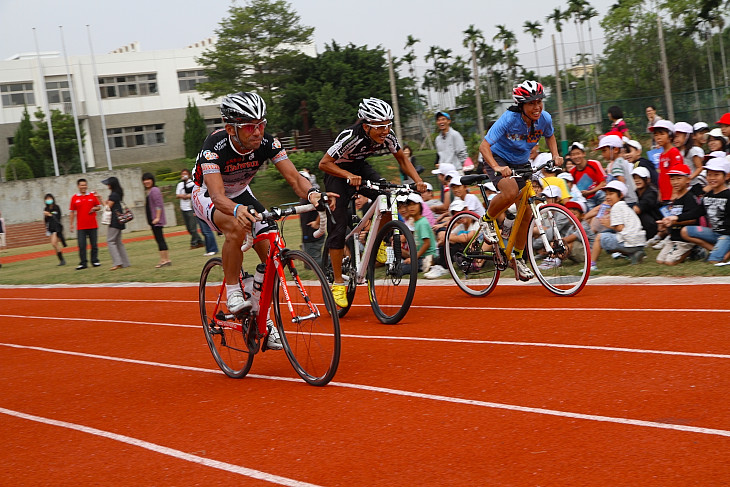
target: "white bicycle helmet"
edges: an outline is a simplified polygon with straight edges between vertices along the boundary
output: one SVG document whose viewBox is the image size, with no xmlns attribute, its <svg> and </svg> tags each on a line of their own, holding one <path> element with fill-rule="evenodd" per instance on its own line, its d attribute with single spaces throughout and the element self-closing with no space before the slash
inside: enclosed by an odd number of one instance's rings
<svg viewBox="0 0 730 487">
<path fill-rule="evenodd" d="M 358 118 L 368 121 L 388 121 L 393 120 L 394 114 L 390 105 L 384 101 L 376 98 L 366 98 L 359 105 Z"/>
<path fill-rule="evenodd" d="M 259 95 L 249 92 L 240 92 L 233 94 L 229 94 L 222 99 L 220 107 L 221 117 L 225 123 L 242 123 L 254 120 L 260 120 L 265 118 L 266 114 L 266 105 L 263 99 Z"/>
<path fill-rule="evenodd" d="M 541 83 L 531 80 L 527 80 L 522 83 L 513 89 L 513 99 L 516 104 L 519 105 L 532 101 L 545 98 L 544 89 Z"/>
</svg>

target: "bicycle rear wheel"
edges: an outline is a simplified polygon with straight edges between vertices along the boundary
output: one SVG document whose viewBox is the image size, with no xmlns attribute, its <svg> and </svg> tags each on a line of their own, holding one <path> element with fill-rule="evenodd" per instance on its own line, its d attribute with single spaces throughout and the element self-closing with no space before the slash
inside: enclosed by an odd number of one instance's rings
<svg viewBox="0 0 730 487">
<path fill-rule="evenodd" d="M 242 378 L 248 373 L 252 365 L 254 355 L 250 353 L 246 342 L 245 331 L 241 331 L 241 323 L 229 314 L 225 304 L 226 298 L 222 262 L 221 258 L 212 258 L 206 262 L 201 273 L 199 285 L 199 303 L 201 319 L 207 343 L 216 362 L 223 372 L 231 378 Z"/>
<path fill-rule="evenodd" d="M 273 294 L 273 305 L 275 321 L 281 337 L 283 347 L 288 358 L 295 370 L 307 383 L 318 386 L 326 385 L 334 376 L 338 367 L 341 347 L 339 321 L 337 310 L 327 279 L 321 269 L 308 254 L 295 250 L 290 250 L 282 255 L 282 267 L 285 278 L 283 282 L 278 274 Z"/>
<path fill-rule="evenodd" d="M 394 219 L 384 224 L 374 241 L 373 250 L 368 263 L 367 276 L 369 294 L 372 308 L 376 316 L 383 324 L 396 324 L 406 315 L 415 294 L 418 270 L 417 248 L 412 233 L 404 223 Z M 386 263 L 379 263 L 376 258 L 381 244 L 385 247 L 387 258 Z M 410 272 L 403 263 L 406 258 L 410 258 Z"/>
<path fill-rule="evenodd" d="M 534 218 L 530 225 L 527 247 L 530 261 L 536 277 L 544 287 L 556 295 L 565 296 L 571 296 L 577 294 L 585 285 L 590 275 L 590 246 L 583 226 L 572 213 L 561 205 L 551 204 L 545 204 L 538 209 L 549 245 L 548 247 L 540 236 L 538 223 Z"/>
<path fill-rule="evenodd" d="M 500 272 L 495 266 L 493 246 L 484 241 L 482 234 L 476 237 L 467 248 L 467 244 L 476 233 L 480 231 L 480 218 L 476 213 L 469 211 L 463 211 L 454 215 L 447 226 L 445 244 L 445 259 L 450 273 L 458 287 L 467 294 L 473 296 L 486 296 L 495 288 L 500 276 Z"/>
<path fill-rule="evenodd" d="M 356 274 L 357 270 L 355 266 L 354 247 L 354 238 L 350 237 L 345 241 L 344 253 L 342 263 L 342 275 L 347 286 L 347 290 L 346 294 L 348 303 L 347 307 L 338 308 L 338 315 L 341 319 L 347 314 L 353 302 L 356 291 L 357 284 L 356 279 Z M 330 284 L 334 284 L 334 277 L 328 249 L 325 249 L 323 259 L 323 270 L 327 279 Z"/>
</svg>

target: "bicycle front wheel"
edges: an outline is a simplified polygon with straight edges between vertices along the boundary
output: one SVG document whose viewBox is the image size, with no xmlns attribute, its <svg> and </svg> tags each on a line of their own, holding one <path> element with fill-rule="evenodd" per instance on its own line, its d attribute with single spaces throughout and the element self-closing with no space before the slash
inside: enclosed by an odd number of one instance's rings
<svg viewBox="0 0 730 487">
<path fill-rule="evenodd" d="M 480 218 L 476 213 L 469 211 L 462 211 L 453 216 L 447 227 L 444 247 L 447 266 L 452 277 L 459 288 L 467 294 L 473 296 L 486 296 L 495 288 L 500 276 L 500 272 L 495 266 L 493 245 L 486 242 L 480 233 Z"/>
<path fill-rule="evenodd" d="M 412 233 L 402 221 L 393 220 L 384 224 L 374 241 L 373 250 L 368 263 L 367 276 L 369 294 L 372 308 L 376 316 L 383 324 L 397 324 L 407 313 L 415 294 L 418 270 L 418 262 L 416 245 Z M 381 246 L 385 251 L 384 262 L 379 262 L 378 255 Z M 404 264 L 405 258 L 410 258 L 410 264 Z"/>
<path fill-rule="evenodd" d="M 206 262 L 201 273 L 199 285 L 199 303 L 201 319 L 206 340 L 213 356 L 220 369 L 228 376 L 234 378 L 242 378 L 248 373 L 252 365 L 254 355 L 249 352 L 242 326 L 234 317 L 229 314 L 225 304 L 226 298 L 222 260 L 218 258 L 212 258 Z"/>
<path fill-rule="evenodd" d="M 278 274 L 273 295 L 274 316 L 286 355 L 295 370 L 307 383 L 318 386 L 323 386 L 330 382 L 337 370 L 340 356 L 341 342 L 338 313 L 328 282 L 322 270 L 308 254 L 295 250 L 289 250 L 282 257 L 282 265 L 285 281 Z"/>
<path fill-rule="evenodd" d="M 544 287 L 556 295 L 565 296 L 572 296 L 578 293 L 585 285 L 590 275 L 590 245 L 583 226 L 571 212 L 563 206 L 554 204 L 546 204 L 539 208 L 540 221 L 533 219 L 530 225 L 527 247 L 530 261 L 536 277 Z M 544 230 L 544 238 L 540 233 L 540 224 Z"/>
</svg>

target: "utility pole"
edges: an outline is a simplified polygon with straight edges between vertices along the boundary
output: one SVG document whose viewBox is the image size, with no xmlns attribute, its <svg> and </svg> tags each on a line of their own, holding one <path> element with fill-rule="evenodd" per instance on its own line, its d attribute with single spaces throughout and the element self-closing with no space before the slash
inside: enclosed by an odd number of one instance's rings
<svg viewBox="0 0 730 487">
<path fill-rule="evenodd" d="M 476 56 L 474 40 L 470 41 L 470 47 L 473 67 L 475 88 L 475 96 L 477 115 L 478 132 L 480 135 L 485 133 L 484 119 L 483 119 L 480 84 L 479 74 Z"/>
<path fill-rule="evenodd" d="M 397 139 L 401 141 L 404 139 L 402 137 L 398 103 L 394 71 L 390 48 L 388 51 L 388 61 L 389 69 L 390 87 L 391 93 L 392 105 L 394 112 L 394 128 Z"/>
<path fill-rule="evenodd" d="M 675 120 L 670 82 L 668 74 L 667 58 L 666 56 L 662 22 L 661 17 L 657 14 L 658 33 L 658 37 L 660 48 L 660 55 L 662 67 L 662 76 L 665 94 L 665 100 L 667 111 L 668 120 Z"/>
</svg>

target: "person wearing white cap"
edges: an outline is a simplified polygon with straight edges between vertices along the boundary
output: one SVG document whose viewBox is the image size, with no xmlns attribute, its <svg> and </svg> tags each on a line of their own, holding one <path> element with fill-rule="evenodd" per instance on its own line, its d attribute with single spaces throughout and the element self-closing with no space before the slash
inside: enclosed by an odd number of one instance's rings
<svg viewBox="0 0 730 487">
<path fill-rule="evenodd" d="M 461 178 L 457 176 L 452 179 L 450 183 L 452 192 L 454 197 L 463 200 L 466 208 L 481 217 L 485 214 L 485 208 L 477 196 L 468 192 L 468 188 L 461 182 Z"/>
<path fill-rule="evenodd" d="M 711 130 L 708 134 L 708 138 L 707 142 L 708 148 L 710 152 L 721 151 L 727 154 L 728 150 L 728 137 L 724 136 L 719 128 L 716 128 Z"/>
<path fill-rule="evenodd" d="M 681 229 L 681 235 L 684 240 L 700 246 L 709 252 L 708 261 L 718 263 L 727 260 L 730 256 L 730 189 L 728 189 L 727 179 L 730 174 L 730 160 L 726 158 L 712 158 L 705 164 L 708 185 L 710 189 L 702 198 L 700 206 L 692 211 L 686 211 L 677 216 L 672 215 L 666 218 L 669 223 L 673 223 L 696 219 L 704 216 L 709 220 L 710 228 L 699 226 L 686 226 Z"/>
<path fill-rule="evenodd" d="M 573 176 L 575 184 L 585 199 L 589 210 L 599 205 L 603 202 L 604 194 L 602 190 L 606 183 L 606 175 L 602 165 L 599 161 L 586 158 L 586 148 L 579 142 L 573 142 L 569 149 L 569 156 L 575 165 L 570 170 L 570 174 Z"/>
<path fill-rule="evenodd" d="M 658 174 L 654 165 L 652 162 L 642 156 L 643 151 L 643 147 L 639 141 L 629 139 L 631 140 L 624 140 L 624 157 L 634 168 L 643 167 L 649 171 L 651 182 L 656 186 L 658 183 Z"/>
<path fill-rule="evenodd" d="M 609 162 L 606 168 L 608 175 L 607 179 L 609 182 L 613 180 L 619 180 L 627 186 L 627 191 L 625 195 L 626 202 L 630 205 L 636 204 L 637 199 L 633 180 L 631 176 L 631 172 L 633 168 L 631 164 L 618 154 L 624 145 L 622 138 L 616 135 L 604 135 L 599 141 L 597 150 L 601 150 L 604 161 L 605 160 Z"/>
<path fill-rule="evenodd" d="M 691 176 L 692 184 L 698 184 L 697 178 L 703 170 L 704 156 L 704 151 L 701 147 L 696 145 L 694 141 L 694 129 L 689 123 L 683 122 L 677 122 L 675 125 L 675 137 L 673 143 L 680 151 L 684 159 L 684 163 L 693 170 Z"/>
<path fill-rule="evenodd" d="M 638 200 L 633 209 L 640 219 L 642 226 L 645 230 L 647 239 L 653 238 L 657 233 L 657 221 L 662 219 L 663 215 L 661 214 L 657 188 L 651 183 L 649 171 L 645 168 L 640 166 L 633 169 L 632 174 Z"/>
<path fill-rule="evenodd" d="M 404 267 L 403 270 L 404 274 L 409 274 L 412 272 L 418 272 L 419 269 L 425 272 L 429 271 L 437 254 L 436 238 L 432 229 L 431 224 L 423 214 L 424 205 L 421 196 L 415 193 L 411 193 L 406 196 L 405 202 L 404 217 L 413 220 L 413 225 L 414 239 L 416 244 L 418 259 L 418 268 L 414 266 L 407 257 L 403 263 Z"/>
<path fill-rule="evenodd" d="M 609 216 L 600 217 L 600 222 L 611 230 L 597 234 L 592 253 L 592 270 L 596 270 L 596 263 L 602 249 L 610 253 L 618 252 L 631 257 L 631 264 L 639 264 L 645 255 L 644 250 L 646 243 L 646 236 L 639 217 L 626 203 L 623 199 L 628 190 L 626 185 L 620 181 L 614 180 L 608 183 L 605 188 L 606 195 L 605 202 L 611 207 Z"/>
<path fill-rule="evenodd" d="M 684 164 L 684 159 L 678 149 L 673 146 L 674 133 L 675 129 L 674 124 L 667 120 L 659 120 L 650 129 L 654 135 L 654 139 L 658 147 L 662 148 L 663 152 L 660 156 L 659 165 L 659 175 L 658 188 L 661 201 L 670 201 L 672 194 L 672 188 L 669 180 L 668 171 L 674 166 L 680 164 Z"/>
<path fill-rule="evenodd" d="M 570 201 L 576 201 L 586 205 L 586 200 L 579 189 L 574 183 L 574 178 L 570 172 L 561 172 L 557 177 L 565 181 L 569 191 L 570 197 Z"/>
<path fill-rule="evenodd" d="M 682 229 L 688 225 L 695 225 L 698 220 L 686 220 L 680 223 L 673 219 L 669 219 L 670 215 L 678 216 L 683 213 L 689 213 L 695 211 L 699 205 L 696 197 L 690 190 L 690 179 L 691 169 L 686 164 L 674 166 L 669 172 L 669 176 L 673 189 L 673 198 L 666 208 L 667 216 L 658 222 L 659 230 L 657 237 L 662 236 L 662 240 L 652 247 L 661 250 L 656 258 L 656 263 L 673 266 L 683 262 L 688 257 L 696 244 L 684 240 L 681 234 Z"/>
<path fill-rule="evenodd" d="M 516 201 L 523 186 L 531 183 L 520 178 L 511 178 L 514 169 L 528 167 L 531 149 L 544 137 L 550 152 L 557 165 L 562 166 L 563 160 L 559 153 L 551 116 L 543 108 L 544 89 L 541 83 L 531 80 L 527 80 L 515 87 L 512 94 L 515 104 L 502 114 L 489 130 L 480 145 L 479 150 L 487 164 L 486 173 L 500 192 L 491 200 L 486 216 L 492 224 L 506 209 Z M 514 254 L 508 257 L 517 277 L 521 280 L 527 281 L 533 278 L 534 274 L 523 259 L 523 255 L 530 223 L 526 218 L 521 227 L 514 229 L 516 233 Z"/>
</svg>

